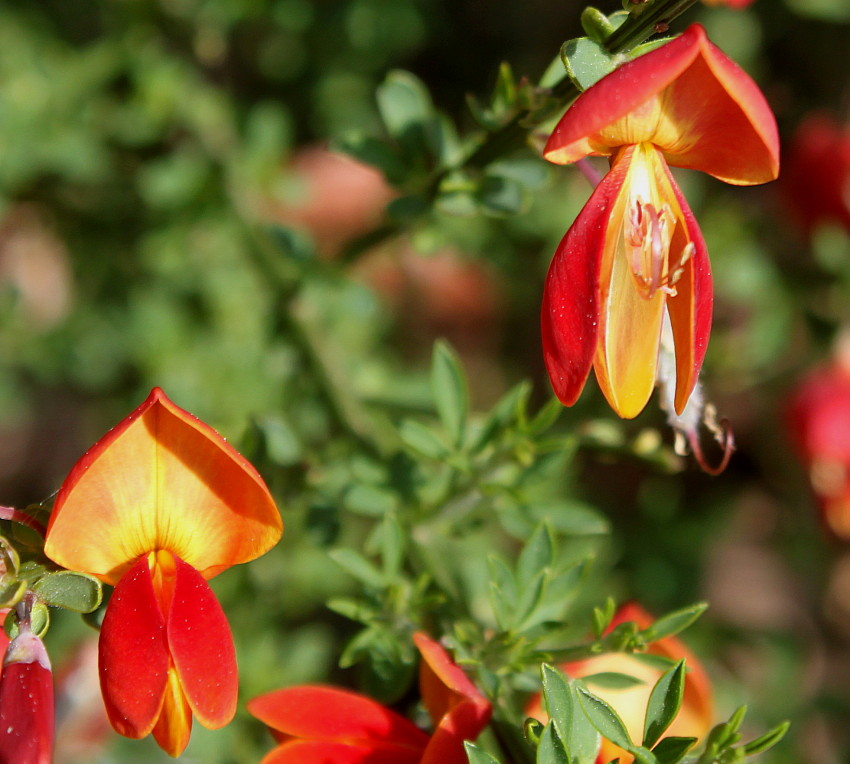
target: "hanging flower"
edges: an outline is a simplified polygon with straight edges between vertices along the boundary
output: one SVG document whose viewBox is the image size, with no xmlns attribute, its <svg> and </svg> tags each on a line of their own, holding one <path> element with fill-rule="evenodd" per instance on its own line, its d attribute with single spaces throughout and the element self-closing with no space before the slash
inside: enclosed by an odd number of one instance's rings
<svg viewBox="0 0 850 764">
<path fill-rule="evenodd" d="M 697 381 L 708 341 L 712 309 L 712 284 L 707 252 L 699 227 L 668 168 L 668 164 L 704 171 L 730 184 L 758 184 L 778 177 L 778 140 L 775 120 L 760 91 L 749 77 L 708 40 L 702 26 L 694 25 L 679 37 L 617 69 L 583 93 L 564 114 L 545 146 L 544 157 L 557 164 L 573 163 L 589 155 L 610 157 L 611 167 L 559 245 L 546 280 L 542 310 L 543 355 L 555 393 L 566 406 L 578 399 L 592 366 L 610 406 L 623 418 L 632 418 L 642 411 L 655 385 L 660 337 L 665 313 L 669 316 L 675 348 L 675 410 L 681 414 Z"/>
<path fill-rule="evenodd" d="M 614 708 L 624 723 L 632 740 L 640 741 L 643 734 L 645 713 L 652 688 L 662 674 L 662 670 L 648 663 L 638 655 L 626 653 L 607 653 L 586 660 L 565 664 L 560 667 L 567 676 L 576 679 L 593 675 L 617 673 L 630 676 L 640 682 L 624 688 L 615 689 L 594 684 L 592 679 L 587 680 L 589 688 Z M 710 683 L 702 665 L 677 637 L 666 637 L 650 645 L 646 653 L 675 661 L 685 658 L 687 670 L 683 700 L 679 711 L 665 735 L 703 738 L 711 729 L 713 722 L 713 703 Z M 608 628 L 606 634 L 622 623 L 633 622 L 641 629 L 647 628 L 655 621 L 639 604 L 627 603 L 619 609 Z M 633 760 L 630 754 L 603 737 L 596 764 L 604 764 L 618 757 L 625 764 Z M 542 720 L 546 718 L 539 694 L 527 708 L 528 715 Z"/>
<path fill-rule="evenodd" d="M 420 668 L 420 691 L 435 731 L 429 736 L 405 718 L 365 696 L 329 686 L 305 685 L 275 691 L 254 699 L 248 703 L 248 711 L 265 723 L 280 745 L 263 758 L 261 764 L 447 764 L 467 764 L 463 740 L 474 740 L 489 722 L 491 705 L 441 646 L 422 633 L 416 633 L 413 638 L 422 657 Z"/>
<path fill-rule="evenodd" d="M 68 475 L 57 496 L 47 532 L 45 554 L 62 567 L 92 574 L 115 588 L 103 621 L 99 644 L 99 666 L 102 694 L 112 726 L 121 734 L 136 739 L 152 733 L 162 749 L 177 757 L 189 742 L 193 715 L 206 727 L 219 728 L 233 719 L 237 695 L 237 668 L 231 632 L 223 611 L 206 580 L 231 566 L 254 559 L 272 548 L 282 533 L 281 517 L 267 488 L 257 471 L 212 429 L 171 402 L 157 387 L 145 402 L 87 452 Z"/>
</svg>

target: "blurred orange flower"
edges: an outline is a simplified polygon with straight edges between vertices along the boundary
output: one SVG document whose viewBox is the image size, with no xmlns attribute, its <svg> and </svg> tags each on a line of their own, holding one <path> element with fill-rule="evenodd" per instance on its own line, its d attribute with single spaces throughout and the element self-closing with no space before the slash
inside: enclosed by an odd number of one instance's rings
<svg viewBox="0 0 850 764">
<path fill-rule="evenodd" d="M 638 741 L 642 738 L 645 712 L 651 690 L 662 673 L 661 669 L 653 667 L 634 654 L 622 653 L 608 653 L 593 658 L 560 666 L 564 673 L 573 678 L 589 677 L 595 674 L 614 672 L 629 675 L 643 683 L 623 689 L 613 689 L 594 686 L 591 679 L 587 684 L 593 692 L 612 706 L 622 719 L 632 739 Z M 650 645 L 646 653 L 676 661 L 686 659 L 687 672 L 682 707 L 665 735 L 701 738 L 708 733 L 713 723 L 713 705 L 711 688 L 707 675 L 698 660 L 677 637 L 666 637 Z M 648 628 L 655 620 L 639 605 L 630 602 L 619 609 L 608 628 L 608 632 L 622 623 L 635 622 L 640 629 Z M 603 738 L 597 762 L 603 764 L 617 757 L 625 764 L 634 760 L 627 752 Z M 528 715 L 544 721 L 546 714 L 537 695 L 527 709 Z"/>
</svg>

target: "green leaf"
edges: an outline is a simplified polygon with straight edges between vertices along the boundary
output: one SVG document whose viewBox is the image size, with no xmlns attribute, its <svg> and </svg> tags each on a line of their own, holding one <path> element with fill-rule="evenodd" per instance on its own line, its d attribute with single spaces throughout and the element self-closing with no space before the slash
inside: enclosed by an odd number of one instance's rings
<svg viewBox="0 0 850 764">
<path fill-rule="evenodd" d="M 681 706 L 685 684 L 685 661 L 682 660 L 661 676 L 653 688 L 648 702 L 644 726 L 643 745 L 650 748 L 655 744 L 670 725 L 678 713 Z"/>
<path fill-rule="evenodd" d="M 468 390 L 466 378 L 459 359 L 453 349 L 444 340 L 438 340 L 435 344 L 432 360 L 431 375 L 431 384 L 439 417 L 456 448 L 460 448 L 463 442 L 468 411 Z"/>
<path fill-rule="evenodd" d="M 473 744 L 465 740 L 464 744 L 469 763 L 472 764 L 501 764 L 500 762 L 488 753 L 478 748 Z"/>
<path fill-rule="evenodd" d="M 98 608 L 102 600 L 102 584 L 94 577 L 87 574 L 67 571 L 47 574 L 34 585 L 34 589 L 40 600 L 53 607 L 58 607 L 80 613 L 90 613 Z"/>
<path fill-rule="evenodd" d="M 606 51 L 602 45 L 586 37 L 582 37 L 570 40 L 563 45 L 561 52 L 562 59 L 568 76 L 578 89 L 583 91 L 614 70 L 624 59 L 618 56 L 613 56 Z"/>
<path fill-rule="evenodd" d="M 506 428 L 517 420 L 520 410 L 525 404 L 531 392 L 531 384 L 527 381 L 523 381 L 512 388 L 497 402 L 488 415 L 472 447 L 473 452 L 484 448 Z"/>
<path fill-rule="evenodd" d="M 554 561 L 555 549 L 554 540 L 549 524 L 544 521 L 538 525 L 520 553 L 517 563 L 516 572 L 517 582 L 521 588 L 525 582 L 530 581 L 542 570 L 551 566 Z"/>
<path fill-rule="evenodd" d="M 399 426 L 399 435 L 404 445 L 417 454 L 436 460 L 443 460 L 449 455 L 449 451 L 444 443 L 435 432 L 418 421 L 412 420 L 406 420 Z"/>
<path fill-rule="evenodd" d="M 564 744 L 558 732 L 556 724 L 551 720 L 546 726 L 542 735 L 537 749 L 536 764 L 571 764 Z"/>
<path fill-rule="evenodd" d="M 598 732 L 619 747 L 631 752 L 635 748 L 624 724 L 614 709 L 603 700 L 580 686 L 578 690 L 578 697 L 581 707 L 588 719 Z"/>
<path fill-rule="evenodd" d="M 431 97 L 426 87 L 419 79 L 409 72 L 398 70 L 389 73 L 383 83 L 378 86 L 376 93 L 379 111 L 389 134 L 398 140 L 410 135 L 411 129 L 424 124 L 433 115 L 433 107 Z"/>
<path fill-rule="evenodd" d="M 385 583 L 384 577 L 377 568 L 357 551 L 350 549 L 336 549 L 329 552 L 330 557 L 350 574 L 368 586 L 375 588 L 383 588 Z"/>
<path fill-rule="evenodd" d="M 603 608 L 594 607 L 592 614 L 593 626 L 593 633 L 597 639 L 601 638 L 605 631 L 608 627 L 614 615 L 616 608 L 616 602 L 612 597 L 608 597 Z"/>
<path fill-rule="evenodd" d="M 504 217 L 521 213 L 527 209 L 531 201 L 531 195 L 522 184 L 511 178 L 487 174 L 478 186 L 476 193 L 476 199 L 483 213 L 492 217 Z"/>
<path fill-rule="evenodd" d="M 386 581 L 391 581 L 397 577 L 401 569 L 405 553 L 405 542 L 406 536 L 395 512 L 386 514 L 380 528 L 380 542 L 384 576 Z"/>
<path fill-rule="evenodd" d="M 697 738 L 693 737 L 668 737 L 661 740 L 652 750 L 659 764 L 677 764 L 693 746 L 697 742 Z"/>
<path fill-rule="evenodd" d="M 747 756 L 750 756 L 764 752 L 774 746 L 781 741 L 787 732 L 790 726 L 790 721 L 784 721 L 768 732 L 743 746 L 743 750 Z"/>
<path fill-rule="evenodd" d="M 543 663 L 541 667 L 544 700 L 550 719 L 556 721 L 562 729 L 569 730 L 572 725 L 574 710 L 573 698 L 571 693 L 569 684 L 561 671 L 548 664 Z"/>
<path fill-rule="evenodd" d="M 657 641 L 663 638 L 677 634 L 685 629 L 698 619 L 708 607 L 708 603 L 695 603 L 695 604 L 667 614 L 658 619 L 649 627 L 640 632 L 641 638 L 648 643 Z"/>
<path fill-rule="evenodd" d="M 396 509 L 398 505 L 398 496 L 392 492 L 378 487 L 364 484 L 354 484 L 345 491 L 342 499 L 345 509 L 360 515 L 375 517 L 382 517 Z"/>
<path fill-rule="evenodd" d="M 593 686 L 605 689 L 620 690 L 638 686 L 645 685 L 644 681 L 632 676 L 618 672 L 600 672 L 598 673 L 582 676 L 582 681 Z"/>
<path fill-rule="evenodd" d="M 27 589 L 27 581 L 12 580 L 11 582 L 0 587 L 0 608 L 10 608 L 17 604 L 23 597 Z"/>
<path fill-rule="evenodd" d="M 408 168 L 397 150 L 372 136 L 357 134 L 352 134 L 332 143 L 332 148 L 348 154 L 359 161 L 372 166 L 379 170 L 391 185 L 400 185 L 407 176 Z"/>
</svg>

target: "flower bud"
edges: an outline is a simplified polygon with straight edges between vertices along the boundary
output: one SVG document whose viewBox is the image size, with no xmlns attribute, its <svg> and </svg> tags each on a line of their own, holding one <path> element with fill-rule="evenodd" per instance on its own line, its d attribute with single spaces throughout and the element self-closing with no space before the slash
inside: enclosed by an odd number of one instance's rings
<svg viewBox="0 0 850 764">
<path fill-rule="evenodd" d="M 2 676 L 0 680 L 0 764 L 51 764 L 54 730 L 54 712 L 53 685 L 50 661 L 41 639 L 31 632 L 27 624 L 9 645 L 4 658 Z"/>
</svg>

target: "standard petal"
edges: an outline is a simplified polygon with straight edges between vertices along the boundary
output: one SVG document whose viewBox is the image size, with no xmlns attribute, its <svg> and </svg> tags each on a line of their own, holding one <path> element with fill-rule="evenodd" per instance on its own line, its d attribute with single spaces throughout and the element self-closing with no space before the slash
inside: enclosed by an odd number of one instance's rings
<svg viewBox="0 0 850 764">
<path fill-rule="evenodd" d="M 175 557 L 173 589 L 167 620 L 167 639 L 173 664 L 188 705 L 200 723 L 206 727 L 214 729 L 228 724 L 235 714 L 238 690 L 238 677 L 235 651 L 230 628 L 219 602 L 200 573 L 183 561 Z"/>
<path fill-rule="evenodd" d="M 274 546 L 283 531 L 280 515 L 266 486 L 256 470 L 215 431 L 172 403 L 157 387 L 146 401 L 84 455 L 68 476 L 58 494 L 48 528 L 45 551 L 51 559 L 66 568 L 88 572 L 113 585 L 134 560 L 152 550 L 169 549 L 208 578 L 232 565 L 253 559 Z"/>
<path fill-rule="evenodd" d="M 588 155 L 610 155 L 620 146 L 650 141 L 662 149 L 669 164 L 701 170 L 729 183 L 745 185 L 767 182 L 778 177 L 779 143 L 775 119 L 762 93 L 749 76 L 710 42 L 701 25 L 692 25 L 680 36 L 660 47 L 623 65 L 591 87 L 576 100 L 559 122 L 544 149 L 545 159 L 560 164 L 570 163 Z"/>
<path fill-rule="evenodd" d="M 391 740 L 399 746 L 417 749 L 421 754 L 428 742 L 428 736 L 405 718 L 365 696 L 341 689 L 316 685 L 303 685 L 275 691 L 258 697 L 250 701 L 247 706 L 249 712 L 278 733 L 278 739 L 296 738 L 364 744 Z"/>
<path fill-rule="evenodd" d="M 749 185 L 768 182 L 776 179 L 779 172 L 779 142 L 777 125 L 772 112 L 759 88 L 747 74 L 708 40 L 702 28 L 698 27 L 700 35 L 699 54 L 687 69 L 664 93 L 664 118 L 662 128 L 654 141 L 664 152 L 670 165 L 700 170 L 730 184 Z"/>
<path fill-rule="evenodd" d="M 367 744 L 348 744 L 329 741 L 307 740 L 293 740 L 274 749 L 261 760 L 260 764 L 420 764 L 422 749 L 411 749 L 398 746 L 391 743 L 375 742 Z"/>
<path fill-rule="evenodd" d="M 589 155 L 610 155 L 620 146 L 651 140 L 660 119 L 660 103 L 657 99 L 663 90 L 685 71 L 699 53 L 700 45 L 705 33 L 700 25 L 693 25 L 681 35 L 660 47 L 621 66 L 582 93 L 569 108 L 556 126 L 543 151 L 545 159 L 558 164 L 568 164 Z"/>
<path fill-rule="evenodd" d="M 664 168 L 672 191 L 677 201 L 682 223 L 678 224 L 671 243 L 671 251 L 680 252 L 688 242 L 693 244 L 693 253 L 676 284 L 677 295 L 666 300 L 674 339 L 676 370 L 676 387 L 674 406 L 677 414 L 681 414 L 685 407 L 697 381 L 707 348 L 711 328 L 713 307 L 713 291 L 710 265 L 707 248 L 696 220 L 684 196 L 667 168 Z"/>
<path fill-rule="evenodd" d="M 166 686 L 169 660 L 164 621 L 154 590 L 147 558 L 143 557 L 130 569 L 118 583 L 107 608 L 101 629 L 99 644 L 99 669 L 102 694 L 109 719 L 116 731 L 128 738 L 141 738 L 150 733 L 156 723 L 163 701 Z"/>
<path fill-rule="evenodd" d="M 601 305 L 600 301 L 601 283 L 610 266 L 605 264 L 605 243 L 611 229 L 619 224 L 612 220 L 616 201 L 622 189 L 631 150 L 627 149 L 624 156 L 600 182 L 559 245 L 547 274 L 541 311 L 541 323 L 544 360 L 554 392 L 565 405 L 572 405 L 579 397 L 592 365 L 598 342 Z"/>
</svg>

